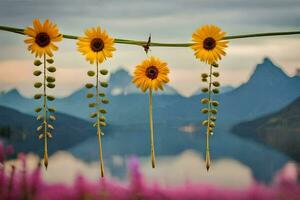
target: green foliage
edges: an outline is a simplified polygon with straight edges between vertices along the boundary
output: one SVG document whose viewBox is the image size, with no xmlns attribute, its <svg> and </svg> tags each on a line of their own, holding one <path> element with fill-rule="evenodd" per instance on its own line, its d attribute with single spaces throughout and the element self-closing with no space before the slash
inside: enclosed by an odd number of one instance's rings
<svg viewBox="0 0 300 200">
<path fill-rule="evenodd" d="M 47 98 L 47 100 L 51 101 L 55 100 L 55 97 L 51 95 L 48 95 Z"/>
<path fill-rule="evenodd" d="M 220 92 L 219 89 L 215 88 L 211 91 L 215 94 L 218 94 Z"/>
<path fill-rule="evenodd" d="M 200 90 L 204 93 L 207 93 L 208 92 L 208 88 L 206 87 L 205 87 Z"/>
<path fill-rule="evenodd" d="M 47 82 L 53 83 L 54 81 L 55 83 L 55 77 L 49 76 L 46 78 Z"/>
<path fill-rule="evenodd" d="M 90 118 L 94 118 L 97 117 L 97 112 L 94 112 L 90 114 Z"/>
<path fill-rule="evenodd" d="M 52 73 L 54 73 L 56 70 L 57 69 L 53 66 L 51 66 L 47 68 L 48 71 Z"/>
<path fill-rule="evenodd" d="M 84 86 L 89 89 L 95 86 L 91 83 L 88 83 Z"/>
<path fill-rule="evenodd" d="M 95 74 L 95 72 L 93 71 L 88 71 L 87 74 L 88 76 L 93 77 Z"/>
<path fill-rule="evenodd" d="M 109 102 L 109 100 L 107 99 L 103 99 L 101 100 L 103 104 L 108 104 Z"/>
<path fill-rule="evenodd" d="M 100 72 L 102 75 L 107 75 L 108 74 L 108 70 L 104 69 L 101 69 Z"/>
<path fill-rule="evenodd" d="M 33 73 L 34 76 L 39 76 L 43 73 L 39 70 L 35 70 Z"/>
<path fill-rule="evenodd" d="M 51 114 L 52 113 L 56 112 L 56 109 L 54 108 L 48 108 L 48 110 Z"/>
<path fill-rule="evenodd" d="M 35 89 L 36 88 L 40 88 L 43 84 L 41 82 L 37 82 L 35 83 L 34 84 Z"/>
<path fill-rule="evenodd" d="M 46 59 L 47 63 L 52 64 L 54 63 L 54 60 L 52 59 L 47 59 L 47 61 Z"/>
<path fill-rule="evenodd" d="M 93 102 L 94 103 L 89 103 L 89 107 L 91 108 L 96 107 L 97 104 Z"/>
<path fill-rule="evenodd" d="M 39 66 L 43 63 L 39 60 L 35 60 L 34 63 L 35 66 Z"/>
<path fill-rule="evenodd" d="M 104 109 L 100 109 L 99 112 L 103 114 L 106 114 L 108 112 Z"/>
<path fill-rule="evenodd" d="M 35 107 L 35 112 L 38 113 L 43 109 L 41 107 L 37 107 L 36 109 Z"/>
<path fill-rule="evenodd" d="M 88 98 L 90 98 L 94 97 L 94 94 L 93 93 L 89 93 L 85 96 Z"/>
<path fill-rule="evenodd" d="M 101 82 L 100 85 L 105 88 L 108 87 L 108 83 L 106 82 Z"/>
<path fill-rule="evenodd" d="M 42 97 L 42 94 L 35 94 L 34 97 L 34 99 L 38 100 L 39 99 Z"/>
<path fill-rule="evenodd" d="M 48 82 L 47 87 L 51 89 L 55 88 L 55 84 L 51 83 L 49 83 Z"/>
</svg>

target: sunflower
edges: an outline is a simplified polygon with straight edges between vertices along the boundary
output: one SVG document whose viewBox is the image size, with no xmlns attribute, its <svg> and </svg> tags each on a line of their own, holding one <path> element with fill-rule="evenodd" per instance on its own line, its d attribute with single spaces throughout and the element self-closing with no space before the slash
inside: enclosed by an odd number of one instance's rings
<svg viewBox="0 0 300 200">
<path fill-rule="evenodd" d="M 167 65 L 167 63 L 163 62 L 157 58 L 156 58 L 152 56 L 151 57 L 145 60 L 140 64 L 136 66 L 136 68 L 134 72 L 134 76 L 132 82 L 136 84 L 136 86 L 142 90 L 144 93 L 149 87 L 152 91 L 153 88 L 156 92 L 159 89 L 163 90 L 163 85 L 169 82 L 169 79 L 167 75 L 169 73 L 169 69 Z"/>
<path fill-rule="evenodd" d="M 209 64 L 213 64 L 219 60 L 221 60 L 221 56 L 226 56 L 225 49 L 227 47 L 228 41 L 224 40 L 224 36 L 227 34 L 218 27 L 213 25 L 204 25 L 195 31 L 192 36 L 192 41 L 196 43 L 191 46 L 191 47 L 195 52 L 195 56 L 202 61 Z"/>
<path fill-rule="evenodd" d="M 40 19 L 34 19 L 33 22 L 33 28 L 31 27 L 27 27 L 24 31 L 25 34 L 29 36 L 29 38 L 25 39 L 24 42 L 28 44 L 28 50 L 32 52 L 31 53 L 35 54 L 36 57 L 42 57 L 42 55 L 46 54 L 51 57 L 53 56 L 52 50 L 54 51 L 59 50 L 57 46 L 53 44 L 53 42 L 57 42 L 62 40 L 63 35 L 59 33 L 58 26 L 47 19 L 45 21 L 43 25 L 39 20 Z"/>
<path fill-rule="evenodd" d="M 101 63 L 107 58 L 113 56 L 112 52 L 116 50 L 114 47 L 114 39 L 109 36 L 106 31 L 102 29 L 98 26 L 99 27 L 87 29 L 85 32 L 85 36 L 79 38 L 77 44 L 79 52 L 86 56 L 86 60 L 90 62 L 92 65 L 96 60 L 96 62 Z"/>
</svg>

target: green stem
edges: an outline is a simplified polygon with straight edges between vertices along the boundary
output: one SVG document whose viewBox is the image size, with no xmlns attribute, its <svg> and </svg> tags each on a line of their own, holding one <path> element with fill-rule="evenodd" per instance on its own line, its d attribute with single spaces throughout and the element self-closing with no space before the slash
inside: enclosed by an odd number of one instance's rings
<svg viewBox="0 0 300 200">
<path fill-rule="evenodd" d="M 293 35 L 300 34 L 300 31 L 288 31 L 286 32 L 275 32 L 259 33 L 236 35 L 224 37 L 224 39 L 229 40 L 235 39 L 250 38 L 259 37 L 276 36 L 289 35 Z M 195 43 L 168 43 L 152 42 L 148 45 L 150 46 L 165 47 L 188 47 L 194 44 Z M 116 38 L 114 42 L 120 44 L 135 45 L 141 46 L 146 45 L 148 41 L 134 40 Z M 5 31 L 11 32 L 24 35 L 24 29 L 22 29 L 14 27 L 4 26 L 0 26 L 0 30 Z M 78 39 L 78 36 L 72 35 L 63 34 L 63 37 L 67 39 Z"/>
<path fill-rule="evenodd" d="M 211 164 L 210 153 L 209 139 L 210 135 L 210 128 L 211 112 L 211 101 L 212 103 L 211 95 L 212 79 L 212 65 L 210 65 L 209 81 L 208 94 L 208 117 L 207 122 L 206 139 L 206 155 L 205 159 L 207 171 L 209 170 Z"/>
<path fill-rule="evenodd" d="M 47 132 L 47 104 L 46 83 L 46 54 L 44 54 L 44 72 L 44 78 L 43 83 L 44 81 L 43 88 L 44 93 L 43 96 L 43 106 L 44 116 L 43 120 L 44 126 L 44 163 L 46 170 L 48 166 L 48 153 Z"/>
<path fill-rule="evenodd" d="M 152 168 L 155 168 L 155 155 L 154 138 L 153 121 L 153 110 L 152 112 L 153 108 L 152 103 L 153 105 L 152 100 L 152 89 L 150 86 L 149 93 L 149 112 L 150 128 L 150 134 L 151 150 L 151 158 Z"/>
<path fill-rule="evenodd" d="M 97 119 L 97 123 L 96 121 L 97 127 L 97 132 L 99 148 L 99 153 L 100 167 L 100 171 L 101 177 L 104 177 L 104 166 L 102 150 L 101 133 L 100 123 L 99 102 L 99 71 L 98 60 L 96 60 L 96 71 L 97 69 L 96 76 L 96 97 Z"/>
</svg>

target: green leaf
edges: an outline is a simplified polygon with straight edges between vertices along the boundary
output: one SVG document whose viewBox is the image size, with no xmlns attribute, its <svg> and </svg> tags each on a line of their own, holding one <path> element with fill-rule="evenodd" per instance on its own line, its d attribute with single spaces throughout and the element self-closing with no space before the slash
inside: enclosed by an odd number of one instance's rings
<svg viewBox="0 0 300 200">
<path fill-rule="evenodd" d="M 207 126 L 208 124 L 208 120 L 204 120 L 202 123 L 203 126 Z"/>
<path fill-rule="evenodd" d="M 107 95 L 104 93 L 99 93 L 100 98 L 101 97 L 105 97 Z"/>
<path fill-rule="evenodd" d="M 220 85 L 220 83 L 216 81 L 212 83 L 215 87 L 219 87 Z"/>
<path fill-rule="evenodd" d="M 89 103 L 89 107 L 91 108 L 96 107 L 97 104 L 93 102 L 94 103 Z"/>
<path fill-rule="evenodd" d="M 42 72 L 39 70 L 37 70 L 33 72 L 33 75 L 37 76 L 41 75 Z"/>
<path fill-rule="evenodd" d="M 51 83 L 49 83 L 48 82 L 47 87 L 53 89 L 51 88 L 55 88 L 55 84 Z"/>
<path fill-rule="evenodd" d="M 43 125 L 41 125 L 37 127 L 37 131 L 41 131 L 43 129 Z"/>
<path fill-rule="evenodd" d="M 37 107 L 36 109 L 35 107 L 35 112 L 38 113 L 43 109 L 41 107 Z"/>
<path fill-rule="evenodd" d="M 208 109 L 207 108 L 203 108 L 202 110 L 201 108 L 201 112 L 205 114 L 208 113 Z"/>
<path fill-rule="evenodd" d="M 46 60 L 49 64 L 53 64 L 54 62 L 54 60 L 52 59 L 48 59 Z"/>
<path fill-rule="evenodd" d="M 49 139 L 52 139 L 53 136 L 52 135 L 50 132 L 47 132 L 46 134 Z"/>
<path fill-rule="evenodd" d="M 201 101 L 202 104 L 206 104 L 210 101 L 209 100 L 208 98 L 205 98 L 201 99 Z"/>
<path fill-rule="evenodd" d="M 105 88 L 108 87 L 108 83 L 106 82 L 101 82 L 100 85 Z"/>
<path fill-rule="evenodd" d="M 214 116 L 211 116 L 210 119 L 212 121 L 216 121 L 218 119 Z"/>
<path fill-rule="evenodd" d="M 97 113 L 95 112 L 94 112 L 90 114 L 90 118 L 94 118 L 97 117 Z"/>
<path fill-rule="evenodd" d="M 202 82 L 207 82 L 207 79 L 206 78 L 202 78 Z"/>
<path fill-rule="evenodd" d="M 47 82 L 51 82 L 49 83 L 55 82 L 55 78 L 51 76 L 49 76 L 46 78 Z"/>
<path fill-rule="evenodd" d="M 34 83 L 34 85 L 35 88 L 39 88 L 43 85 L 42 84 L 41 82 L 38 82 Z"/>
<path fill-rule="evenodd" d="M 219 89 L 216 88 L 212 90 L 213 93 L 218 94 L 219 93 Z"/>
<path fill-rule="evenodd" d="M 47 100 L 51 101 L 55 100 L 55 97 L 50 95 L 48 97 L 47 95 Z"/>
<path fill-rule="evenodd" d="M 41 94 L 35 94 L 34 97 L 34 99 L 38 100 L 39 99 L 44 95 Z"/>
<path fill-rule="evenodd" d="M 85 96 L 88 98 L 90 98 L 94 97 L 94 94 L 93 93 L 89 93 Z"/>
<path fill-rule="evenodd" d="M 101 121 L 100 124 L 100 126 L 105 127 L 106 125 L 106 123 Z"/>
<path fill-rule="evenodd" d="M 219 104 L 219 102 L 217 101 L 213 101 L 212 104 L 213 106 L 217 107 Z"/>
<path fill-rule="evenodd" d="M 88 76 L 93 77 L 95 74 L 95 72 L 93 71 L 88 71 L 87 74 Z"/>
<path fill-rule="evenodd" d="M 104 109 L 100 109 L 99 112 L 103 114 L 106 114 L 108 112 Z"/>
<path fill-rule="evenodd" d="M 53 66 L 51 66 L 47 68 L 48 71 L 52 73 L 54 73 L 56 70 L 57 69 Z"/>
<path fill-rule="evenodd" d="M 48 111 L 52 113 L 56 112 L 56 109 L 54 108 L 48 108 Z"/>
<path fill-rule="evenodd" d="M 39 60 L 35 60 L 34 63 L 35 66 L 39 66 L 43 63 Z"/>
<path fill-rule="evenodd" d="M 89 89 L 95 86 L 91 83 L 88 83 L 84 86 Z"/>
<path fill-rule="evenodd" d="M 207 78 L 208 76 L 208 74 L 204 73 L 202 73 L 201 76 L 203 78 Z"/>
<path fill-rule="evenodd" d="M 43 119 L 43 116 L 42 115 L 38 115 L 36 119 L 39 121 Z"/>
<path fill-rule="evenodd" d="M 213 114 L 217 114 L 218 110 L 216 109 L 212 109 L 211 112 Z"/>
<path fill-rule="evenodd" d="M 212 66 L 216 68 L 220 67 L 219 66 L 217 63 L 213 63 Z"/>
<path fill-rule="evenodd" d="M 103 116 L 102 115 L 99 119 L 100 121 L 105 122 L 106 120 L 107 119 Z"/>
<path fill-rule="evenodd" d="M 219 72 L 213 72 L 212 74 L 214 75 L 212 76 L 219 77 L 220 73 L 219 75 Z"/>
<path fill-rule="evenodd" d="M 105 98 L 106 99 L 103 99 L 101 100 L 103 104 L 108 104 L 109 102 L 109 100 Z"/>
<path fill-rule="evenodd" d="M 216 126 L 214 122 L 210 122 L 209 126 L 212 128 L 214 128 Z"/>
<path fill-rule="evenodd" d="M 42 140 L 44 138 L 44 134 L 40 134 L 38 137 L 39 140 Z"/>
<path fill-rule="evenodd" d="M 202 88 L 201 91 L 204 93 L 208 92 L 208 88 L 204 87 L 206 88 Z"/>
<path fill-rule="evenodd" d="M 55 121 L 56 119 L 56 117 L 52 115 L 50 115 L 49 118 L 51 121 Z"/>
<path fill-rule="evenodd" d="M 108 74 L 108 70 L 104 69 L 101 69 L 100 72 L 102 75 L 107 75 Z"/>
<path fill-rule="evenodd" d="M 54 130 L 54 128 L 51 124 L 47 124 L 47 127 L 50 129 Z"/>
</svg>

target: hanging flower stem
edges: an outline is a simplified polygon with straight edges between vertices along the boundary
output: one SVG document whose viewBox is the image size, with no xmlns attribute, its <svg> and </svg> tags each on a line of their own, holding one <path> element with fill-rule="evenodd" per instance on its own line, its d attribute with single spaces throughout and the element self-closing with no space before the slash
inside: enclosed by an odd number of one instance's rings
<svg viewBox="0 0 300 200">
<path fill-rule="evenodd" d="M 208 90 L 208 114 L 207 121 L 206 138 L 206 152 L 205 157 L 206 169 L 209 170 L 211 162 L 210 155 L 210 146 L 209 142 L 210 132 L 211 112 L 211 105 L 212 97 L 211 99 L 212 83 L 212 65 L 210 65 L 209 81 Z"/>
<path fill-rule="evenodd" d="M 218 77 L 219 75 L 218 71 L 213 71 L 213 67 L 217 68 L 218 64 L 214 63 L 210 65 L 210 67 L 209 74 L 203 73 L 202 76 L 202 81 L 204 82 L 208 82 L 208 87 L 206 87 L 202 88 L 202 92 L 208 94 L 206 98 L 202 98 L 201 101 L 202 104 L 207 104 L 207 108 L 203 108 L 201 111 L 202 113 L 207 114 L 207 119 L 202 122 L 203 126 L 207 127 L 206 128 L 206 149 L 205 158 L 206 168 L 208 171 L 211 165 L 210 150 L 210 140 L 209 142 L 210 137 L 213 133 L 213 129 L 214 129 L 216 125 L 215 124 L 216 119 L 217 119 L 215 115 L 217 114 L 218 110 L 216 109 L 219 104 L 219 102 L 215 100 L 213 100 L 212 95 L 215 94 L 219 93 L 219 89 L 217 88 L 221 85 L 218 81 L 214 81 L 212 77 Z"/>
<path fill-rule="evenodd" d="M 150 128 L 150 134 L 151 150 L 151 158 L 152 168 L 155 168 L 155 155 L 154 138 L 153 121 L 153 108 L 152 104 L 153 106 L 152 97 L 152 89 L 150 86 L 149 91 L 149 112 Z"/>
<path fill-rule="evenodd" d="M 104 177 L 104 166 L 102 150 L 101 134 L 100 121 L 100 115 L 99 111 L 100 107 L 99 106 L 100 102 L 99 95 L 99 70 L 98 61 L 96 61 L 96 94 L 97 116 L 96 127 L 97 125 L 97 132 L 99 148 L 99 153 L 100 165 L 100 169 L 101 177 Z"/>
<path fill-rule="evenodd" d="M 47 170 L 48 164 L 48 143 L 47 138 L 48 140 L 47 129 L 48 125 L 47 118 L 47 93 L 46 79 L 47 75 L 46 68 L 46 54 L 43 55 L 44 60 L 43 64 L 43 76 L 44 74 L 43 81 L 43 112 L 44 118 L 43 116 L 44 132 L 44 164 Z"/>
</svg>

